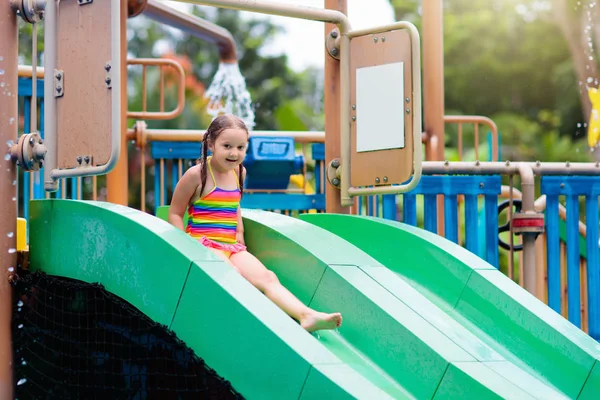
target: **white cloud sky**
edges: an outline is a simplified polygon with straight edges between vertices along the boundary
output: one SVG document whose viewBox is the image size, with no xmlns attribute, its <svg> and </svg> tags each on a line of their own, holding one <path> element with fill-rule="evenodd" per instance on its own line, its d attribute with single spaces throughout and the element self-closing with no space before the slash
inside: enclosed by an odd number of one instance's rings
<svg viewBox="0 0 600 400">
<path fill-rule="evenodd" d="M 249 18 L 269 18 L 273 23 L 285 27 L 285 32 L 277 36 L 265 50 L 265 54 L 276 54 L 287 53 L 290 67 L 296 70 L 301 70 L 309 66 L 322 67 L 324 62 L 324 40 L 325 36 L 323 23 L 291 18 L 244 12 L 242 17 Z M 390 23 L 394 21 L 393 10 L 388 0 L 347 0 L 348 10 L 348 16 L 353 29 L 367 28 Z M 318 8 L 324 8 L 324 0 L 274 0 L 279 3 L 285 3 Z M 181 10 L 186 8 L 187 4 L 168 0 L 166 3 Z"/>
</svg>

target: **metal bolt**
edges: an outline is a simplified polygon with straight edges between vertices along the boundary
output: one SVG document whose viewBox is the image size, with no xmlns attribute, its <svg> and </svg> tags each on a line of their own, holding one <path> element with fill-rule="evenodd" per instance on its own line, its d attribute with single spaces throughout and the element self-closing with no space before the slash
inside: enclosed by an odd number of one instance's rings
<svg viewBox="0 0 600 400">
<path fill-rule="evenodd" d="M 78 158 L 77 156 L 77 161 L 80 165 L 82 162 L 82 157 L 80 156 Z"/>
<path fill-rule="evenodd" d="M 335 30 L 333 30 L 330 34 L 331 37 L 335 39 L 336 38 L 338 37 L 338 32 Z"/>
<path fill-rule="evenodd" d="M 478 166 L 476 167 L 480 166 L 480 161 L 478 160 L 476 160 L 475 165 L 476 166 Z"/>
<path fill-rule="evenodd" d="M 510 165 L 510 161 L 508 160 L 506 160 L 505 165 L 508 167 Z"/>
<path fill-rule="evenodd" d="M 560 188 L 564 188 L 565 186 L 564 182 L 563 184 L 562 182 L 560 185 Z"/>
<path fill-rule="evenodd" d="M 378 42 L 378 38 L 376 37 L 374 37 L 373 40 L 376 44 Z"/>
<path fill-rule="evenodd" d="M 31 135 L 29 138 L 29 142 L 30 146 L 32 146 L 33 148 L 34 144 L 34 139 Z"/>
<path fill-rule="evenodd" d="M 600 161 L 597 161 L 595 165 L 597 168 L 600 167 Z"/>
<path fill-rule="evenodd" d="M 43 168 L 43 161 L 39 161 L 39 167 L 40 169 Z"/>
<path fill-rule="evenodd" d="M 447 160 L 445 160 L 444 163 L 445 166 L 449 166 L 449 161 Z"/>
<path fill-rule="evenodd" d="M 44 142 L 43 139 L 39 139 L 39 142 L 38 142 L 41 146 Z"/>
<path fill-rule="evenodd" d="M 541 161 L 537 160 L 536 162 L 536 166 L 539 167 L 541 166 Z"/>
<path fill-rule="evenodd" d="M 63 77 L 62 76 L 60 73 L 57 73 L 55 76 L 56 79 L 59 80 Z"/>
<path fill-rule="evenodd" d="M 87 155 L 84 159 L 86 164 L 89 164 L 90 160 L 90 157 L 88 156 Z"/>
<path fill-rule="evenodd" d="M 110 84 L 111 83 L 111 79 L 107 77 L 105 80 L 106 84 Z"/>
<path fill-rule="evenodd" d="M 408 97 L 405 98 L 406 103 L 410 103 L 410 98 Z"/>
<path fill-rule="evenodd" d="M 385 36 L 384 38 L 383 36 L 381 40 L 383 41 L 381 42 L 383 42 L 387 41 L 386 40 Z"/>
<path fill-rule="evenodd" d="M 383 182 L 386 183 L 384 182 L 388 182 L 388 177 L 386 176 L 383 177 Z"/>
<path fill-rule="evenodd" d="M 334 168 L 338 168 L 340 165 L 339 160 L 336 159 L 331 162 L 331 166 Z"/>
<path fill-rule="evenodd" d="M 32 167 L 33 165 L 35 160 L 32 158 L 29 160 L 29 163 Z"/>
<path fill-rule="evenodd" d="M 106 67 L 104 67 L 107 72 L 111 70 L 111 65 L 107 63 L 105 66 Z"/>
<path fill-rule="evenodd" d="M 337 48 L 333 48 L 332 50 L 331 48 L 331 53 L 333 56 L 337 56 L 338 54 L 338 50 Z"/>
<path fill-rule="evenodd" d="M 378 177 L 376 177 L 375 180 L 376 183 L 380 183 L 380 178 Z"/>
<path fill-rule="evenodd" d="M 406 110 L 406 114 L 410 114 L 410 110 L 408 107 Z"/>
<path fill-rule="evenodd" d="M 331 183 L 335 186 L 341 185 L 340 184 L 340 179 L 338 178 L 333 178 Z"/>
<path fill-rule="evenodd" d="M 356 105 L 354 104 L 352 104 L 352 109 L 355 110 L 356 110 Z"/>
<path fill-rule="evenodd" d="M 568 161 L 567 160 L 565 164 L 567 168 L 568 167 L 570 166 L 570 162 Z"/>
<path fill-rule="evenodd" d="M 355 121 L 356 120 L 356 116 L 352 116 L 352 120 Z"/>
<path fill-rule="evenodd" d="M 484 184 L 482 181 L 479 185 L 479 188 L 482 188 L 480 189 L 484 188 Z"/>
<path fill-rule="evenodd" d="M 62 90 L 62 87 L 61 86 L 57 86 L 56 89 L 59 94 Z"/>
</svg>

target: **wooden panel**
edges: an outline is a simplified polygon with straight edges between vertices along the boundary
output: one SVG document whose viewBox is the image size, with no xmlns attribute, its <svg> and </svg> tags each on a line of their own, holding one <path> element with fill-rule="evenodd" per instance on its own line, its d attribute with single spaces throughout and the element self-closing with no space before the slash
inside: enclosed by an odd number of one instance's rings
<svg viewBox="0 0 600 400">
<path fill-rule="evenodd" d="M 60 2 L 58 16 L 57 69 L 64 72 L 63 84 L 64 96 L 57 98 L 57 123 L 58 147 L 57 166 L 61 169 L 75 168 L 80 165 L 77 161 L 77 157 L 91 156 L 91 165 L 102 165 L 107 163 L 110 157 L 112 133 L 111 93 L 113 89 L 107 88 L 105 65 L 111 61 L 111 0 L 96 0 L 91 3 L 80 5 L 76 0 Z M 118 74 L 119 66 L 112 65 L 112 71 Z M 53 78 L 49 74 L 46 79 Z"/>
<path fill-rule="evenodd" d="M 364 152 L 357 152 L 356 145 L 356 121 L 351 121 L 351 187 L 397 184 L 404 183 L 411 177 L 413 168 L 413 123 L 412 119 L 413 101 L 411 45 L 409 33 L 405 30 L 397 30 L 389 32 L 352 38 L 350 46 L 351 60 L 351 104 L 356 105 L 356 69 L 400 62 L 404 62 L 404 97 L 410 99 L 409 103 L 404 103 L 404 108 L 397 111 L 404 113 L 406 108 L 410 109 L 411 113 L 404 116 L 405 148 Z M 400 130 L 390 126 L 390 134 L 400 134 Z M 351 109 L 352 116 L 356 116 L 355 110 Z M 383 180 L 387 176 L 387 183 Z M 379 184 L 375 179 L 379 177 Z M 385 114 L 380 117 L 385 118 Z"/>
</svg>

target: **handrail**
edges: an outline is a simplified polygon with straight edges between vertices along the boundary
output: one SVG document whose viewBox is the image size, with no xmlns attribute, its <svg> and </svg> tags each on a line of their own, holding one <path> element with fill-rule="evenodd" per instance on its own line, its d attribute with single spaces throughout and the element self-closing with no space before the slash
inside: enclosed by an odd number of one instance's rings
<svg viewBox="0 0 600 400">
<path fill-rule="evenodd" d="M 470 123 L 474 124 L 475 130 L 475 134 L 474 141 L 475 139 L 474 147 L 476 159 L 479 159 L 479 131 L 478 124 L 487 125 L 490 129 L 492 134 L 492 161 L 498 161 L 498 129 L 495 123 L 490 118 L 482 116 L 462 115 L 447 115 L 443 117 L 445 123 L 453 123 L 458 124 L 458 148 L 460 161 L 462 161 L 462 123 Z"/>
<path fill-rule="evenodd" d="M 182 113 L 185 105 L 185 72 L 181 64 L 174 60 L 168 59 L 157 59 L 142 58 L 138 59 L 130 59 L 126 61 L 128 65 L 143 65 L 142 78 L 142 111 L 127 111 L 127 118 L 137 119 L 160 120 L 165 120 L 174 118 Z M 147 66 L 158 66 L 160 69 L 160 112 L 150 112 L 146 110 L 147 101 L 146 100 L 146 70 Z M 168 112 L 164 112 L 164 74 L 163 67 L 168 66 L 175 68 L 178 80 L 178 98 L 177 107 L 173 110 Z"/>
</svg>

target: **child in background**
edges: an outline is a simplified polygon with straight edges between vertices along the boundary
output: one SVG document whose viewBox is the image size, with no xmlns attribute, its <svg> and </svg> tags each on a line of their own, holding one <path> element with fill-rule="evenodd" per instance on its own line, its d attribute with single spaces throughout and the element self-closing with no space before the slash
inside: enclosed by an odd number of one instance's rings
<svg viewBox="0 0 600 400">
<path fill-rule="evenodd" d="M 242 195 L 245 170 L 242 165 L 247 149 L 249 133 L 243 121 L 234 115 L 222 115 L 213 120 L 203 138 L 202 156 L 197 165 L 187 170 L 175 188 L 169 212 L 169 223 L 183 230 L 221 258 L 289 315 L 300 323 L 303 328 L 310 332 L 327 329 L 335 329 L 341 325 L 342 317 L 340 313 L 324 313 L 313 310 L 302 303 L 290 292 L 282 286 L 275 274 L 267 269 L 260 261 L 246 250 L 241 212 L 239 204 Z M 188 214 L 188 227 L 183 227 L 183 217 L 187 208 Z M 212 156 L 208 157 L 208 150 L 212 151 Z"/>
</svg>

